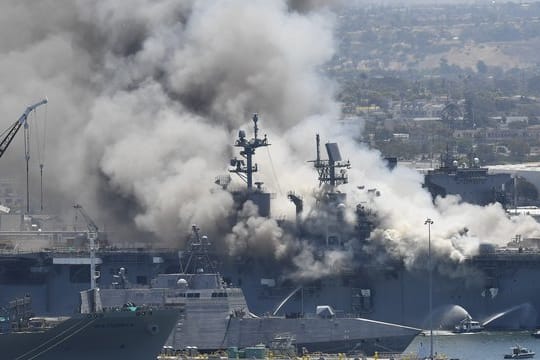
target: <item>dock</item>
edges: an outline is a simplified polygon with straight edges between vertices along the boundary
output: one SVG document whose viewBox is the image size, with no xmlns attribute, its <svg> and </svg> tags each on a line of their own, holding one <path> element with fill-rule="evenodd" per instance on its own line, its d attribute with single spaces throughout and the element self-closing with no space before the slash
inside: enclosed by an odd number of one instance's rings
<svg viewBox="0 0 540 360">
<path fill-rule="evenodd" d="M 275 356 L 270 353 L 262 357 L 229 358 L 225 352 L 221 353 L 209 354 L 190 355 L 185 353 L 175 354 L 163 354 L 158 356 L 157 360 L 238 360 L 242 359 L 251 360 L 424 360 L 429 358 L 427 357 L 421 357 L 414 353 L 404 353 L 400 354 L 392 353 L 377 353 L 372 356 L 361 356 L 363 355 L 353 356 L 339 353 L 337 354 L 315 353 L 299 356 Z M 434 360 L 455 360 L 439 354 Z"/>
</svg>

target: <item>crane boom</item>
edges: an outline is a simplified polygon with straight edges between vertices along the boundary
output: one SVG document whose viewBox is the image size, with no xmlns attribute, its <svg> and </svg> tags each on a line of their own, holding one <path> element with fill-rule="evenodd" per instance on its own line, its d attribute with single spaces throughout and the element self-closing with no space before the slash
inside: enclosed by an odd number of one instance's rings
<svg viewBox="0 0 540 360">
<path fill-rule="evenodd" d="M 95 223 L 86 212 L 83 207 L 79 204 L 75 204 L 73 207 L 77 210 L 78 210 L 84 219 L 87 225 L 89 233 L 95 233 L 97 236 L 98 231 L 98 227 Z"/>
<path fill-rule="evenodd" d="M 79 204 L 75 204 L 73 207 L 82 215 L 85 220 L 87 224 L 88 229 L 87 238 L 89 240 L 90 260 L 90 288 L 95 290 L 96 286 L 96 279 L 99 278 L 99 272 L 96 272 L 95 256 L 96 250 L 96 243 L 95 243 L 98 238 L 98 227 L 95 223 L 86 212 L 83 207 Z"/>
<path fill-rule="evenodd" d="M 22 125 L 26 124 L 27 118 L 30 113 L 39 106 L 47 103 L 49 101 L 46 99 L 44 99 L 39 102 L 32 105 L 28 106 L 24 112 L 15 123 L 12 124 L 6 131 L 7 133 L 5 137 L 1 140 L 0 145 L 0 157 L 2 157 L 5 152 L 10 144 Z"/>
</svg>

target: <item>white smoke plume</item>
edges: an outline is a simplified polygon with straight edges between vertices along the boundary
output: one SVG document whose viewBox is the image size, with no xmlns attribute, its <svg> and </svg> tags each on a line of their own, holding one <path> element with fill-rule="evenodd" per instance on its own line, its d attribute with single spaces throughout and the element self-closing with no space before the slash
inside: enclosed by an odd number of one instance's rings
<svg viewBox="0 0 540 360">
<path fill-rule="evenodd" d="M 338 126 L 339 108 L 333 97 L 335 84 L 320 74 L 323 66 L 334 54 L 333 15 L 321 1 L 245 0 L 208 1 L 138 0 L 129 2 L 45 0 L 39 2 L 6 0 L 0 4 L 0 102 L 3 129 L 13 122 L 28 105 L 48 95 L 45 168 L 46 210 L 66 213 L 78 201 L 100 222 L 111 226 L 121 240 L 132 239 L 121 228 L 140 238 L 151 238 L 174 244 L 195 224 L 228 247 L 229 254 L 249 253 L 289 263 L 292 278 L 315 278 L 350 268 L 356 260 L 352 250 L 368 252 L 373 262 L 404 257 L 406 266 L 416 266 L 427 246 L 426 217 L 433 218 L 432 237 L 434 251 L 458 262 L 474 252 L 480 242 L 506 243 L 514 234 L 538 235 L 538 227 L 530 217 L 508 220 L 500 206 L 481 207 L 461 204 L 451 197 L 433 204 L 427 192 L 421 189 L 421 175 L 402 166 L 390 173 L 376 153 L 356 143 L 362 129 Z M 315 158 L 314 137 L 319 131 L 322 141 L 339 141 L 343 157 L 351 159 L 350 183 L 340 189 L 349 195 L 340 225 L 345 231 L 344 246 L 321 253 L 314 237 L 283 228 L 276 219 L 294 217 L 294 208 L 285 195 L 291 189 L 304 197 L 304 212 L 300 221 L 323 236 L 328 212 L 317 207 L 317 183 L 312 165 L 306 161 Z M 275 218 L 259 218 L 249 202 L 236 215 L 231 194 L 213 185 L 215 177 L 227 171 L 228 160 L 236 154 L 231 146 L 239 127 L 251 134 L 251 113 L 259 112 L 261 132 L 267 133 L 271 148 L 257 150 L 258 176 L 276 196 L 272 210 Z M 365 244 L 354 235 L 355 206 L 363 202 L 378 214 L 378 226 Z M 23 181 L 24 168 L 20 134 L 0 163 L 2 173 Z M 36 208 L 38 175 L 35 163 L 32 172 L 32 202 Z M 375 187 L 381 196 L 364 191 Z"/>
<path fill-rule="evenodd" d="M 231 233 L 227 235 L 226 241 L 232 255 L 236 255 L 248 253 L 258 256 L 270 253 L 278 259 L 287 254 L 287 245 L 292 242 L 286 240 L 291 240 L 285 232 L 280 228 L 275 219 L 258 216 L 258 210 L 256 205 L 252 202 L 248 200 L 243 206 L 242 210 L 239 213 L 239 218 L 237 224 L 233 226 Z"/>
</svg>

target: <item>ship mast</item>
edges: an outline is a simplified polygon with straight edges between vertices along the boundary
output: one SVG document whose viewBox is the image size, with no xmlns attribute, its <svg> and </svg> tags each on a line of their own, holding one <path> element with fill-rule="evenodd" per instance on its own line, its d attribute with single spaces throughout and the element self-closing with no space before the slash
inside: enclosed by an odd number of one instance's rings
<svg viewBox="0 0 540 360">
<path fill-rule="evenodd" d="M 328 160 L 321 160 L 320 155 L 320 139 L 319 134 L 316 134 L 316 160 L 309 161 L 314 163 L 314 166 L 319 175 L 319 186 L 326 184 L 331 185 L 332 191 L 339 185 L 348 183 L 348 178 L 346 169 L 350 169 L 350 162 L 347 160 L 346 162 L 342 160 L 338 145 L 337 143 L 326 143 L 325 145 L 328 156 Z M 340 169 L 338 173 L 335 172 Z"/>
<path fill-rule="evenodd" d="M 189 240 L 187 246 L 188 250 L 187 251 L 188 258 L 185 266 L 180 271 L 185 274 L 206 273 L 216 274 L 217 272 L 209 258 L 208 252 L 211 244 L 206 235 L 200 236 L 200 229 L 195 223 L 192 227 L 192 235 Z"/>
<path fill-rule="evenodd" d="M 240 178 L 246 182 L 248 191 L 252 191 L 253 187 L 253 173 L 258 171 L 257 164 L 253 164 L 253 155 L 255 154 L 255 150 L 260 147 L 265 147 L 269 145 L 266 134 L 265 134 L 263 139 L 258 138 L 258 128 L 257 124 L 258 120 L 258 114 L 254 114 L 252 118 L 254 125 L 254 137 L 250 140 L 246 140 L 246 134 L 244 130 L 240 130 L 238 137 L 234 146 L 242 148 L 240 155 L 246 159 L 245 160 L 235 158 L 230 161 L 230 165 L 235 168 L 229 170 L 229 172 L 237 174 Z M 256 183 L 260 188 L 261 183 Z"/>
<path fill-rule="evenodd" d="M 320 206 L 326 209 L 327 215 L 325 218 L 326 226 L 326 246 L 338 246 L 342 245 L 343 232 L 344 226 L 344 213 L 346 198 L 346 194 L 337 191 L 337 186 L 348 183 L 347 169 L 350 169 L 350 162 L 342 160 L 338 145 L 337 143 L 325 143 L 328 159 L 322 161 L 320 153 L 320 139 L 319 134 L 316 134 L 316 160 L 308 161 L 314 163 L 314 167 L 318 173 L 319 185 L 320 187 L 324 185 L 324 196 L 320 198 Z"/>
</svg>

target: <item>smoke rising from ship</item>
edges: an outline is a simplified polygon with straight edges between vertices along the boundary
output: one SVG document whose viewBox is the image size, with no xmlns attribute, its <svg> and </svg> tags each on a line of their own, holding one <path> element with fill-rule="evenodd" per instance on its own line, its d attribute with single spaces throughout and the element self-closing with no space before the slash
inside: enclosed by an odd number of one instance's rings
<svg viewBox="0 0 540 360">
<path fill-rule="evenodd" d="M 63 202 L 61 209 L 75 201 L 86 205 L 92 214 L 107 210 L 110 203 L 135 205 L 133 219 L 139 228 L 157 234 L 161 239 L 176 240 L 195 222 L 208 232 L 218 227 L 231 211 L 232 201 L 229 194 L 211 187 L 214 177 L 223 172 L 231 154 L 229 143 L 233 133 L 256 111 L 263 113 L 267 127 L 280 132 L 294 122 L 311 114 L 326 113 L 335 105 L 331 99 L 331 90 L 315 70 L 333 54 L 330 14 L 289 12 L 286 2 L 248 1 L 231 0 L 223 2 L 138 1 L 127 6 L 107 2 L 83 3 L 42 2 L 38 7 L 11 2 L 5 3 L 5 27 L 17 28 L 19 23 L 25 24 L 19 35 L 21 41 L 5 41 L 3 67 L 5 74 L 3 108 L 11 109 L 12 119 L 31 99 L 47 94 L 51 100 L 48 115 L 52 128 L 46 173 L 54 176 L 54 186 L 47 186 L 49 198 L 60 181 L 58 200 Z M 18 157 L 11 151 L 10 164 L 17 168 Z"/>
<path fill-rule="evenodd" d="M 49 98 L 46 182 L 47 209 L 60 212 L 78 201 L 99 221 L 117 229 L 137 228 L 140 238 L 151 236 L 175 245 L 195 222 L 214 240 L 223 243 L 229 253 L 274 258 L 291 264 L 291 277 L 316 278 L 348 268 L 356 261 L 352 250 L 361 247 L 375 262 L 404 257 L 407 266 L 420 266 L 427 247 L 426 217 L 433 218 L 432 239 L 435 253 L 457 261 L 474 252 L 480 242 L 506 243 L 514 234 L 537 235 L 538 227 L 530 217 L 508 220 L 499 204 L 486 207 L 459 204 L 453 196 L 433 204 L 428 193 L 421 189 L 421 175 L 400 166 L 390 173 L 376 152 L 356 143 L 362 129 L 337 125 L 339 107 L 332 96 L 336 85 L 322 75 L 321 67 L 334 55 L 333 16 L 327 8 L 316 6 L 320 2 L 243 0 L 181 2 L 138 0 L 128 3 L 51 1 L 32 3 L 7 1 L 0 5 L 2 76 L 0 106 L 4 111 L 4 127 L 8 126 L 28 104 L 46 94 Z M 344 247 L 321 252 L 309 237 L 297 235 L 278 225 L 277 217 L 294 215 L 293 205 L 285 198 L 289 189 L 304 196 L 305 210 L 300 221 L 312 227 L 324 229 L 327 211 L 317 207 L 315 173 L 307 160 L 314 158 L 314 135 L 319 132 L 323 141 L 338 141 L 344 157 L 351 159 L 350 183 L 339 188 L 349 196 L 340 225 L 346 232 Z M 212 184 L 215 177 L 227 171 L 226 164 L 235 155 L 230 145 L 240 127 L 251 137 L 250 115 L 254 112 L 261 114 L 260 126 L 272 145 L 269 150 L 257 149 L 258 177 L 277 195 L 272 211 L 276 218 L 260 218 L 248 202 L 236 215 L 231 194 Z M 375 210 L 379 223 L 369 240 L 362 244 L 354 234 L 355 205 L 361 203 Z M 23 179 L 19 137 L 0 166 Z M 380 196 L 366 190 L 376 188 Z M 231 227 L 230 218 L 238 219 Z M 31 174 L 35 181 L 37 170 Z"/>
</svg>

